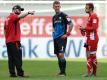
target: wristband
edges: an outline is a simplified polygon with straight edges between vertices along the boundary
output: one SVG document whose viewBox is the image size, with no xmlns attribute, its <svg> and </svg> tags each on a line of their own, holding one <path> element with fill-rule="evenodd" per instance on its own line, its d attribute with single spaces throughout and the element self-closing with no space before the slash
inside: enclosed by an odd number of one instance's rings
<svg viewBox="0 0 107 80">
<path fill-rule="evenodd" d="M 71 35 L 68 31 L 66 34 L 67 37 Z"/>
<path fill-rule="evenodd" d="M 82 36 L 85 36 L 85 32 L 86 31 L 82 30 L 81 31 Z"/>
</svg>

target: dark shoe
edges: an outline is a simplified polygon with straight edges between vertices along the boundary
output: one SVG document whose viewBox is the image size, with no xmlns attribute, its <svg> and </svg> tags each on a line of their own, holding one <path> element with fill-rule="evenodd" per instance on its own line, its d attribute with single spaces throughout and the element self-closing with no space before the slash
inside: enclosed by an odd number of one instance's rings
<svg viewBox="0 0 107 80">
<path fill-rule="evenodd" d="M 30 77 L 27 75 L 18 75 L 18 77 L 26 78 Z"/>
<path fill-rule="evenodd" d="M 12 74 L 11 73 L 10 77 L 18 77 L 14 74 L 15 75 Z"/>
<path fill-rule="evenodd" d="M 66 73 L 60 73 L 62 72 L 58 73 L 58 76 L 66 76 Z"/>
</svg>

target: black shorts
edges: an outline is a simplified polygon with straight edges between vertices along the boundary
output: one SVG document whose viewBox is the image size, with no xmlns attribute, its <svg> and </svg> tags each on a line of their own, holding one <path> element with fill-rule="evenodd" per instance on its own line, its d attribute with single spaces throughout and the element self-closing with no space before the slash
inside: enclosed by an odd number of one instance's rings
<svg viewBox="0 0 107 80">
<path fill-rule="evenodd" d="M 67 38 L 64 39 L 60 37 L 56 39 L 54 39 L 54 54 L 65 53 L 66 46 L 67 42 Z"/>
</svg>

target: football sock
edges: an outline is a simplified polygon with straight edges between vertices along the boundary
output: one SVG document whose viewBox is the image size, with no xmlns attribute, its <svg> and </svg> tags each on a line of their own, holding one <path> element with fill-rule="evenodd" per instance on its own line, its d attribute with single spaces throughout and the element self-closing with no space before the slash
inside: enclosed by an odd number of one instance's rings
<svg viewBox="0 0 107 80">
<path fill-rule="evenodd" d="M 91 75 L 93 71 L 92 58 L 90 57 L 88 57 L 87 66 L 88 76 L 90 76 Z"/>
<path fill-rule="evenodd" d="M 64 59 L 59 59 L 59 62 L 61 73 L 65 73 L 66 65 L 66 60 Z"/>
<path fill-rule="evenodd" d="M 95 77 L 96 75 L 97 65 L 97 61 L 96 56 L 94 56 L 92 57 L 93 61 L 92 60 L 93 64 L 93 73 Z"/>
</svg>

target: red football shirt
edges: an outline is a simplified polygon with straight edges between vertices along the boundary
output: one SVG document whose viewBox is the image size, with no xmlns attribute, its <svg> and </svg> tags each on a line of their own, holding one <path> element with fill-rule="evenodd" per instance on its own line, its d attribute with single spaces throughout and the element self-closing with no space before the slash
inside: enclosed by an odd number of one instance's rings
<svg viewBox="0 0 107 80">
<path fill-rule="evenodd" d="M 20 41 L 20 34 L 21 36 L 20 26 L 19 22 L 18 15 L 17 15 L 14 13 L 10 13 L 10 15 L 6 18 L 4 26 L 4 30 L 6 42 L 7 43 L 16 41 Z"/>
<path fill-rule="evenodd" d="M 93 13 L 89 15 L 87 23 L 85 30 L 86 30 L 86 36 L 92 40 L 94 40 L 96 36 L 97 38 L 98 36 L 97 31 L 99 22 L 98 15 L 97 17 L 96 13 Z"/>
</svg>

